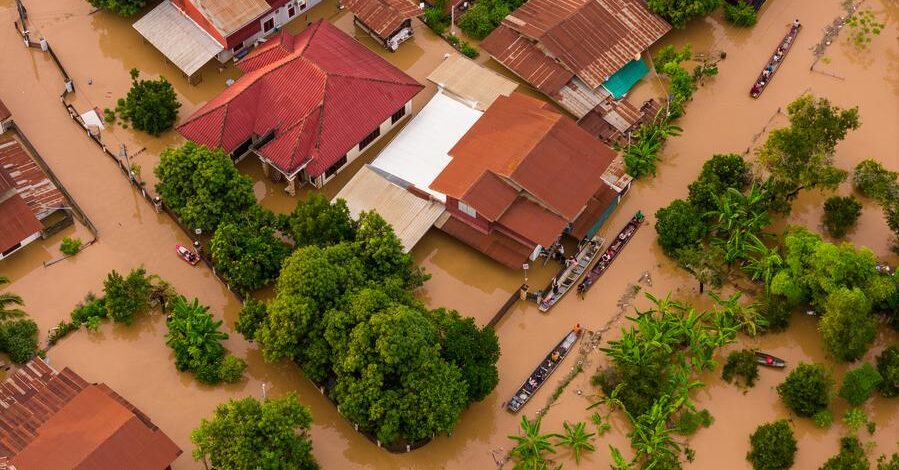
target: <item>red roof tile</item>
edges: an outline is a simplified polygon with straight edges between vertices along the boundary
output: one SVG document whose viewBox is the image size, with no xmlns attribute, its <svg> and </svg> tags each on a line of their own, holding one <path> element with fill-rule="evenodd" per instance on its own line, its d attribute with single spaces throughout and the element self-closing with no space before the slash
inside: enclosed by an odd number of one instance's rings
<svg viewBox="0 0 899 470">
<path fill-rule="evenodd" d="M 509 39 L 509 31 L 498 28 L 482 43 L 485 50 L 502 63 L 542 90 L 544 90 L 528 76 L 517 71 L 535 68 L 539 60 L 533 53 L 524 56 L 514 51 L 522 49 L 519 43 L 523 40 L 539 44 L 535 49 L 552 58 L 593 88 L 597 88 L 612 75 L 669 31 L 671 26 L 649 10 L 641 0 L 530 0 L 503 19 L 502 25 L 518 34 L 521 40 Z M 501 39 L 492 36 L 499 35 Z"/>
<path fill-rule="evenodd" d="M 10 249 L 23 240 L 41 231 L 43 227 L 28 207 L 24 200 L 17 194 L 13 194 L 3 201 L 1 193 L 0 196 L 0 252 L 4 252 Z"/>
<path fill-rule="evenodd" d="M 424 87 L 410 77 L 327 22 L 321 20 L 295 36 L 285 33 L 273 38 L 238 64 L 246 74 L 201 108 L 177 128 L 187 139 L 212 147 L 221 147 L 230 153 L 252 135 L 261 136 L 271 131 L 275 131 L 275 138 L 258 151 L 282 172 L 291 175 L 308 161 L 307 172 L 314 176 L 323 173 L 380 124 L 415 96 Z"/>
<path fill-rule="evenodd" d="M 385 39 L 392 33 L 398 30 L 404 21 L 420 15 L 421 11 L 417 2 L 410 0 L 342 0 L 342 4 L 348 8 L 356 17 L 375 32 L 380 38 Z"/>
</svg>

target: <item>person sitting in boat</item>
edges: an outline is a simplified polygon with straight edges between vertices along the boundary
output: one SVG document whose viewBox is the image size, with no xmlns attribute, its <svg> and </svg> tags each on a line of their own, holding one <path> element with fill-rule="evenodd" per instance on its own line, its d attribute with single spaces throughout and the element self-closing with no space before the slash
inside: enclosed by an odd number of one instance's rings
<svg viewBox="0 0 899 470">
<path fill-rule="evenodd" d="M 528 385 L 530 385 L 531 387 L 535 387 L 539 384 L 538 383 L 532 376 L 528 381 Z"/>
<path fill-rule="evenodd" d="M 611 256 L 608 252 L 603 254 L 601 259 L 604 261 L 608 262 L 611 258 Z"/>
<path fill-rule="evenodd" d="M 577 258 L 574 255 L 570 256 L 566 259 L 566 267 L 570 268 L 571 267 L 578 264 Z"/>
<path fill-rule="evenodd" d="M 579 323 L 576 323 L 574 330 L 575 334 L 580 334 L 581 330 L 581 327 Z"/>
<path fill-rule="evenodd" d="M 760 93 L 760 87 L 758 83 L 757 81 L 751 89 L 751 94 L 756 95 Z"/>
<path fill-rule="evenodd" d="M 769 78 L 769 77 L 771 73 L 768 69 L 765 69 L 762 73 L 762 78 L 766 79 Z"/>
<path fill-rule="evenodd" d="M 551 355 L 551 361 L 554 362 L 558 362 L 560 358 L 560 355 L 558 351 L 554 351 Z"/>
<path fill-rule="evenodd" d="M 795 30 L 801 27 L 800 21 L 797 19 L 795 19 L 792 26 L 792 29 Z"/>
</svg>

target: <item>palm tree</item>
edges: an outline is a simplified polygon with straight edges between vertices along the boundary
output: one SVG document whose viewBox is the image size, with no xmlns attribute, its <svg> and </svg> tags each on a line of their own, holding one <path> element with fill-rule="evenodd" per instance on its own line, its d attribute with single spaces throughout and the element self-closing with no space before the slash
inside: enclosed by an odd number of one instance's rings
<svg viewBox="0 0 899 470">
<path fill-rule="evenodd" d="M 780 270 L 784 262 L 776 247 L 770 249 L 757 237 L 751 234 L 747 247 L 747 251 L 755 255 L 747 257 L 744 263 L 743 268 L 752 281 L 757 281 L 761 280 L 764 283 L 766 295 L 770 287 L 771 283 L 775 274 Z"/>
<path fill-rule="evenodd" d="M 537 417 L 533 422 L 529 421 L 524 415 L 520 424 L 523 435 L 509 435 L 508 437 L 516 442 L 516 446 L 511 450 L 511 455 L 516 461 L 514 469 L 524 469 L 537 470 L 547 468 L 547 464 L 545 454 L 550 453 L 556 453 L 550 439 L 561 437 L 557 434 L 541 434 L 540 429 L 542 417 Z"/>
<path fill-rule="evenodd" d="M 591 441 L 595 433 L 587 433 L 585 429 L 586 425 L 583 421 L 572 425 L 566 421 L 562 423 L 565 431 L 556 444 L 558 446 L 568 446 L 572 451 L 577 465 L 580 461 L 581 452 L 586 451 L 593 452 L 595 448 Z"/>
<path fill-rule="evenodd" d="M 671 436 L 672 430 L 668 428 L 668 419 L 683 405 L 686 398 L 685 394 L 679 398 L 673 401 L 669 395 L 663 395 L 655 402 L 650 410 L 634 419 L 630 414 L 626 413 L 634 429 L 629 435 L 631 439 L 631 444 L 635 451 L 638 459 L 643 457 L 649 465 L 643 468 L 652 468 L 652 463 L 659 458 L 670 457 L 676 457 L 680 451 L 680 446 Z"/>
<path fill-rule="evenodd" d="M 725 262 L 729 265 L 738 259 L 745 257 L 751 234 L 756 237 L 760 236 L 764 227 L 770 224 L 770 217 L 767 212 L 767 195 L 759 185 L 753 184 L 745 195 L 735 188 L 730 188 L 722 195 L 714 195 L 717 208 L 705 214 L 718 222 L 712 227 L 715 235 L 712 239 L 712 244 L 723 247 L 725 254 Z"/>
<path fill-rule="evenodd" d="M 634 461 L 627 461 L 622 455 L 620 451 L 615 446 L 609 445 L 612 456 L 613 463 L 610 466 L 611 470 L 630 470 L 633 466 Z"/>
<path fill-rule="evenodd" d="M 19 295 L 7 292 L 0 293 L 0 322 L 22 317 L 26 315 L 24 310 L 17 308 L 8 308 L 11 306 L 24 306 L 24 301 Z M 0 286 L 10 283 L 8 277 L 0 274 Z"/>
<path fill-rule="evenodd" d="M 169 331 L 166 338 L 166 344 L 175 351 L 176 361 L 176 367 L 180 370 L 194 369 L 205 364 L 213 363 L 224 355 L 225 351 L 220 342 L 228 338 L 227 334 L 218 330 L 224 321 L 215 321 L 204 306 L 196 299 L 189 303 L 183 296 L 179 296 L 174 302 L 171 318 L 168 323 Z"/>
<path fill-rule="evenodd" d="M 717 312 L 719 316 L 723 315 L 731 319 L 739 328 L 750 336 L 754 336 L 758 333 L 758 329 L 767 325 L 767 321 L 757 312 L 756 304 L 741 305 L 739 300 L 743 294 L 739 292 L 735 293 L 726 299 L 724 299 L 714 292 L 710 292 L 709 295 L 717 304 Z"/>
</svg>

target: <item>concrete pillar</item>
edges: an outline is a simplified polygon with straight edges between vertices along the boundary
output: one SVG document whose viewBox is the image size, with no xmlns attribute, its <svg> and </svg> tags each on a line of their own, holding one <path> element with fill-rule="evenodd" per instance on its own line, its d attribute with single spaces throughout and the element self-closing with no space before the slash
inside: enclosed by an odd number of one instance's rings
<svg viewBox="0 0 899 470">
<path fill-rule="evenodd" d="M 296 194 L 296 178 L 288 180 L 288 184 L 285 190 L 290 196 L 295 196 Z"/>
<path fill-rule="evenodd" d="M 262 160 L 260 160 L 260 162 L 262 166 L 263 173 L 265 177 L 271 177 L 271 165 L 269 165 L 266 161 Z"/>
</svg>

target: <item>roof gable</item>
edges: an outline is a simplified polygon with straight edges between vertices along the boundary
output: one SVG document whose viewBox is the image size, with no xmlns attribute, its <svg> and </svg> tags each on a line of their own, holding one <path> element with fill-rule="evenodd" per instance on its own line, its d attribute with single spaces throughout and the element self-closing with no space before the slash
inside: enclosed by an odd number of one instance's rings
<svg viewBox="0 0 899 470">
<path fill-rule="evenodd" d="M 421 15 L 421 11 L 417 3 L 411 0 L 343 0 L 342 4 L 351 10 L 356 17 L 369 27 L 379 36 L 384 39 L 390 34 L 399 29 L 404 20 Z"/>
</svg>

